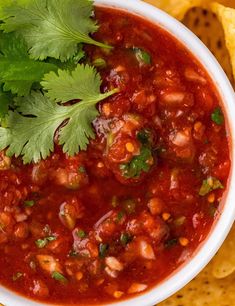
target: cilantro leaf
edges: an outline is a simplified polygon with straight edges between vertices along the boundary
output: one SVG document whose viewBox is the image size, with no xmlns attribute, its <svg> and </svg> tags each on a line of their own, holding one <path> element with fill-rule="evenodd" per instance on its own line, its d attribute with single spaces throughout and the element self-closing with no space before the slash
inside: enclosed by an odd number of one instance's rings
<svg viewBox="0 0 235 306">
<path fill-rule="evenodd" d="M 139 155 L 132 158 L 132 160 L 128 163 L 122 164 L 120 165 L 120 169 L 125 177 L 128 178 L 138 178 L 141 174 L 142 170 L 143 172 L 147 172 L 150 170 L 151 166 L 149 162 L 150 159 L 152 159 L 152 155 L 151 150 L 149 147 L 143 146 L 142 147 Z"/>
<path fill-rule="evenodd" d="M 52 70 L 58 70 L 57 66 L 52 64 L 32 60 L 29 57 L 26 44 L 22 38 L 13 33 L 7 34 L 0 33 L 0 81 L 4 83 L 3 88 L 4 91 L 10 91 L 14 94 L 22 95 L 28 95 L 32 86 L 34 82 L 40 82 L 44 74 Z"/>
<path fill-rule="evenodd" d="M 82 86 L 83 91 L 77 91 L 73 99 L 80 99 L 81 101 L 75 104 L 67 106 L 60 105 L 38 92 L 33 91 L 31 95 L 23 98 L 18 98 L 18 107 L 16 111 L 10 111 L 6 128 L 0 127 L 0 150 L 7 148 L 7 154 L 11 156 L 15 155 L 16 157 L 22 155 L 24 163 L 37 162 L 42 158 L 47 158 L 54 149 L 54 137 L 55 133 L 59 128 L 59 142 L 63 147 L 63 151 L 71 156 L 75 154 L 80 150 L 85 150 L 89 142 L 89 138 L 94 138 L 94 132 L 91 123 L 99 113 L 94 105 L 117 91 L 115 90 L 102 94 L 97 91 L 100 84 L 100 78 L 92 67 L 87 66 L 82 68 L 78 65 L 77 70 L 83 72 L 83 76 L 87 81 L 87 86 Z M 95 90 L 92 91 L 93 95 L 85 92 L 91 90 L 89 84 L 93 84 Z M 74 78 L 80 79 L 80 75 L 75 71 Z M 61 96 L 61 101 L 65 98 Z M 86 74 L 90 75 L 87 78 Z M 64 86 L 67 86 L 65 82 Z"/>
<path fill-rule="evenodd" d="M 75 69 L 80 61 L 82 59 L 85 57 L 85 53 L 82 49 L 82 44 L 79 44 L 75 55 L 73 57 L 68 60 L 64 62 L 62 62 L 58 59 L 53 58 L 49 58 L 45 61 L 47 62 L 56 65 L 58 68 L 66 70 L 66 69 L 71 71 Z"/>
<path fill-rule="evenodd" d="M 43 60 L 49 57 L 53 57 L 62 61 L 64 61 L 75 55 L 78 43 L 84 43 L 96 45 L 101 47 L 110 48 L 109 46 L 96 41 L 89 36 L 89 33 L 97 32 L 98 26 L 94 20 L 90 18 L 93 10 L 93 1 L 89 0 L 32 0 L 25 4 L 13 2 L 11 5 L 6 6 L 2 9 L 1 18 L 3 22 L 0 27 L 4 32 L 9 32 L 16 31 L 25 37 L 32 58 Z"/>
<path fill-rule="evenodd" d="M 2 84 L 0 82 L 0 119 L 5 117 L 7 115 L 9 107 L 12 103 L 12 98 L 11 94 L 7 92 L 3 92 L 2 88 Z"/>
<path fill-rule="evenodd" d="M 104 99 L 104 94 L 100 94 L 100 87 L 102 82 L 100 75 L 96 72 L 95 68 L 88 65 L 78 65 L 75 70 L 71 72 L 67 70 L 58 70 L 57 75 L 55 72 L 51 72 L 45 75 L 43 80 L 41 84 L 44 90 L 48 91 L 47 96 L 52 99 L 55 99 L 56 102 L 67 102 L 76 99 L 86 100 L 87 101 L 94 102 L 98 99 Z"/>
</svg>

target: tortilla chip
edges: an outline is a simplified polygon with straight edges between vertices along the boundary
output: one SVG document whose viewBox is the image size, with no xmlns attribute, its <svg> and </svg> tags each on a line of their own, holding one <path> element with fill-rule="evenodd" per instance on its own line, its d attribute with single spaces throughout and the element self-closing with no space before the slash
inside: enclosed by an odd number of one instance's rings
<svg viewBox="0 0 235 306">
<path fill-rule="evenodd" d="M 197 277 L 181 290 L 171 297 L 158 305 L 159 306 L 235 306 L 235 273 L 231 270 L 235 271 L 235 256 L 234 252 L 235 248 L 235 225 L 220 250 L 211 262 Z"/>
<path fill-rule="evenodd" d="M 216 256 L 213 261 L 212 270 L 213 276 L 216 278 L 220 278 L 218 279 L 224 278 L 235 272 L 235 226 L 234 226 L 228 237 L 222 247 L 218 252 Z"/>
<path fill-rule="evenodd" d="M 200 6 L 203 0 L 146 0 L 146 2 L 147 2 L 167 12 L 167 13 L 180 20 L 182 20 L 184 16 L 189 9 L 193 7 Z"/>
<path fill-rule="evenodd" d="M 196 7 L 201 7 L 206 8 L 208 9 L 213 0 L 145 0 L 145 2 L 147 2 L 165 11 L 169 14 L 178 19 L 182 20 L 189 9 Z M 235 8 L 235 0 L 218 0 L 217 2 L 222 4 L 225 6 Z"/>
<path fill-rule="evenodd" d="M 235 71 L 234 70 L 234 75 L 231 66 L 231 58 L 233 57 L 232 61 L 235 62 L 235 56 L 235 52 L 229 54 L 227 47 L 230 49 L 230 44 L 228 42 L 230 39 L 230 35 L 225 42 L 223 26 L 216 16 L 210 9 L 210 7 L 218 6 L 218 4 L 212 4 L 213 0 L 147 0 L 145 1 L 165 11 L 179 20 L 183 19 L 183 23 L 198 36 L 211 51 L 215 56 L 225 71 L 232 84 L 235 85 L 234 79 L 235 75 Z M 232 7 L 235 7 L 235 0 L 217 0 L 219 2 Z M 234 18 L 234 25 L 235 23 L 235 16 Z M 233 64 L 235 70 L 235 64 Z"/>
<path fill-rule="evenodd" d="M 188 12 L 183 20 L 183 23 L 200 38 L 203 42 L 211 51 L 215 56 L 225 71 L 231 82 L 234 84 L 234 80 L 232 72 L 230 57 L 226 46 L 223 27 L 213 12 L 200 8 L 193 8 Z"/>
<path fill-rule="evenodd" d="M 212 275 L 212 268 L 211 264 L 202 271 L 195 279 L 184 288 L 176 294 L 162 303 L 158 304 L 158 306 L 235 306 L 235 292 L 234 288 L 235 280 L 235 273 L 224 279 L 215 279 Z"/>
<path fill-rule="evenodd" d="M 217 16 L 223 26 L 224 30 L 225 38 L 226 45 L 229 52 L 233 69 L 233 74 L 235 78 L 235 9 L 224 7 L 224 6 L 217 3 L 213 3 L 211 6 L 212 10 Z"/>
<path fill-rule="evenodd" d="M 215 2 L 222 4 L 227 7 L 235 8 L 235 1 L 233 0 L 219 0 Z M 210 3 L 209 4 L 215 1 L 213 0 L 208 0 L 204 1 L 208 3 L 206 4 Z"/>
</svg>

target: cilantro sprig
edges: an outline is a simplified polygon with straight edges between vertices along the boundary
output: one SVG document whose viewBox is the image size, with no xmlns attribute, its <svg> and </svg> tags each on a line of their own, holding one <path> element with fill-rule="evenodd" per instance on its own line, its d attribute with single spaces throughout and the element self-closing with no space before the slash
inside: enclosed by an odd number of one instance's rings
<svg viewBox="0 0 235 306">
<path fill-rule="evenodd" d="M 57 97 L 56 101 L 45 96 L 40 92 L 33 91 L 31 95 L 18 99 L 17 104 L 19 105 L 16 111 L 10 111 L 6 128 L 0 127 L 0 150 L 7 148 L 7 154 L 10 156 L 22 156 L 24 163 L 37 162 L 41 159 L 47 158 L 54 149 L 54 136 L 57 129 L 59 129 L 59 144 L 63 146 L 63 152 L 73 156 L 80 150 L 85 150 L 89 142 L 89 138 L 94 138 L 94 132 L 91 123 L 99 113 L 95 106 L 97 103 L 115 93 L 117 89 L 101 94 L 99 88 L 101 84 L 101 80 L 95 69 L 89 66 L 78 65 L 74 72 L 64 71 L 59 72 L 58 78 L 54 75 L 48 75 L 47 82 L 42 84 L 49 87 L 48 95 L 55 99 L 56 97 L 53 90 L 57 89 L 54 83 L 58 82 L 62 88 Z M 57 103 L 60 95 L 62 101 L 69 99 L 79 99 L 80 102 L 68 106 L 64 106 Z M 81 77 L 85 77 L 86 83 L 80 84 Z M 69 87 L 70 82 L 77 85 L 77 87 Z M 71 92 L 66 91 L 70 88 Z"/>
<path fill-rule="evenodd" d="M 30 54 L 33 59 L 38 59 L 43 60 L 50 56 L 63 61 L 67 60 L 75 55 L 77 49 L 77 45 L 81 43 L 92 44 L 100 47 L 109 48 L 110 47 L 91 38 L 89 34 L 97 31 L 98 26 L 95 20 L 91 18 L 93 10 L 93 1 L 89 0 L 34 0 L 30 1 L 6 1 L 0 12 L 0 19 L 3 21 L 0 27 L 4 32 L 10 32 L 14 31 L 20 34 L 25 38 Z"/>
<path fill-rule="evenodd" d="M 78 62 L 89 62 L 83 49 L 83 44 L 91 44 L 102 47 L 110 47 L 94 40 L 90 35 L 99 29 L 96 20 L 92 18 L 93 8 L 93 0 L 17 0 L 13 1 L 5 0 L 1 3 L 0 12 L 0 143 L 0 150 L 6 149 L 7 156 L 22 156 L 24 163 L 37 162 L 48 157 L 54 149 L 54 136 L 58 131 L 58 141 L 63 148 L 63 152 L 73 156 L 81 150 L 86 149 L 90 139 L 95 137 L 92 122 L 98 114 L 96 104 L 119 90 L 115 89 L 101 94 L 100 87 L 102 82 L 100 76 L 93 67 Z"/>
</svg>

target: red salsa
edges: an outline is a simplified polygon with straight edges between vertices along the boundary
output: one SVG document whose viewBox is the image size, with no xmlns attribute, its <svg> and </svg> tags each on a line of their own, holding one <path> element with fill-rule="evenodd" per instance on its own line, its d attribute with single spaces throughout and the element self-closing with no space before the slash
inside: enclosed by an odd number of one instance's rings
<svg viewBox="0 0 235 306">
<path fill-rule="evenodd" d="M 64 154 L 59 146 L 49 158 L 36 164 L 24 165 L 20 158 L 8 158 L 2 150 L 0 157 L 0 284 L 30 298 L 53 303 L 77 304 L 98 304 L 127 298 L 150 289 L 168 276 L 192 256 L 200 244 L 207 236 L 214 222 L 220 213 L 222 196 L 225 190 L 230 168 L 229 147 L 220 98 L 214 85 L 204 69 L 185 47 L 163 29 L 131 14 L 112 9 L 96 8 L 95 15 L 101 27 L 94 37 L 113 46 L 111 50 L 90 46 L 86 47 L 87 55 L 86 61 L 96 66 L 102 77 L 102 92 L 118 87 L 120 91 L 98 105 L 100 115 L 93 123 L 96 136 L 90 143 L 87 150 L 70 157 Z"/>
</svg>

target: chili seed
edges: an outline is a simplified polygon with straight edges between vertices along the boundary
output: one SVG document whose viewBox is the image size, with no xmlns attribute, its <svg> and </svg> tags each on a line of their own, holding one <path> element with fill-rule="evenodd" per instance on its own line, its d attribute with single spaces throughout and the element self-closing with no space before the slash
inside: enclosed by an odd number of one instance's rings
<svg viewBox="0 0 235 306">
<path fill-rule="evenodd" d="M 115 291 L 113 295 L 114 297 L 118 299 L 119 298 L 125 293 L 121 291 Z"/>
<path fill-rule="evenodd" d="M 189 240 L 188 239 L 184 237 L 180 237 L 179 240 L 179 244 L 180 242 L 181 246 L 185 246 L 184 247 L 188 245 L 189 244 Z"/>
<path fill-rule="evenodd" d="M 211 193 L 208 197 L 207 199 L 209 203 L 214 203 L 215 201 L 215 194 L 213 193 Z"/>
<path fill-rule="evenodd" d="M 103 162 L 98 162 L 97 167 L 98 168 L 103 168 L 104 166 Z"/>
<path fill-rule="evenodd" d="M 82 279 L 83 277 L 83 273 L 81 272 L 77 272 L 76 274 L 76 278 L 78 281 Z"/>
<path fill-rule="evenodd" d="M 168 213 L 163 213 L 162 216 L 163 220 L 166 221 L 170 219 L 171 215 Z"/>
<path fill-rule="evenodd" d="M 135 149 L 133 144 L 130 142 L 128 142 L 128 144 L 127 142 L 125 146 L 127 151 L 131 153 L 133 153 Z"/>
</svg>

